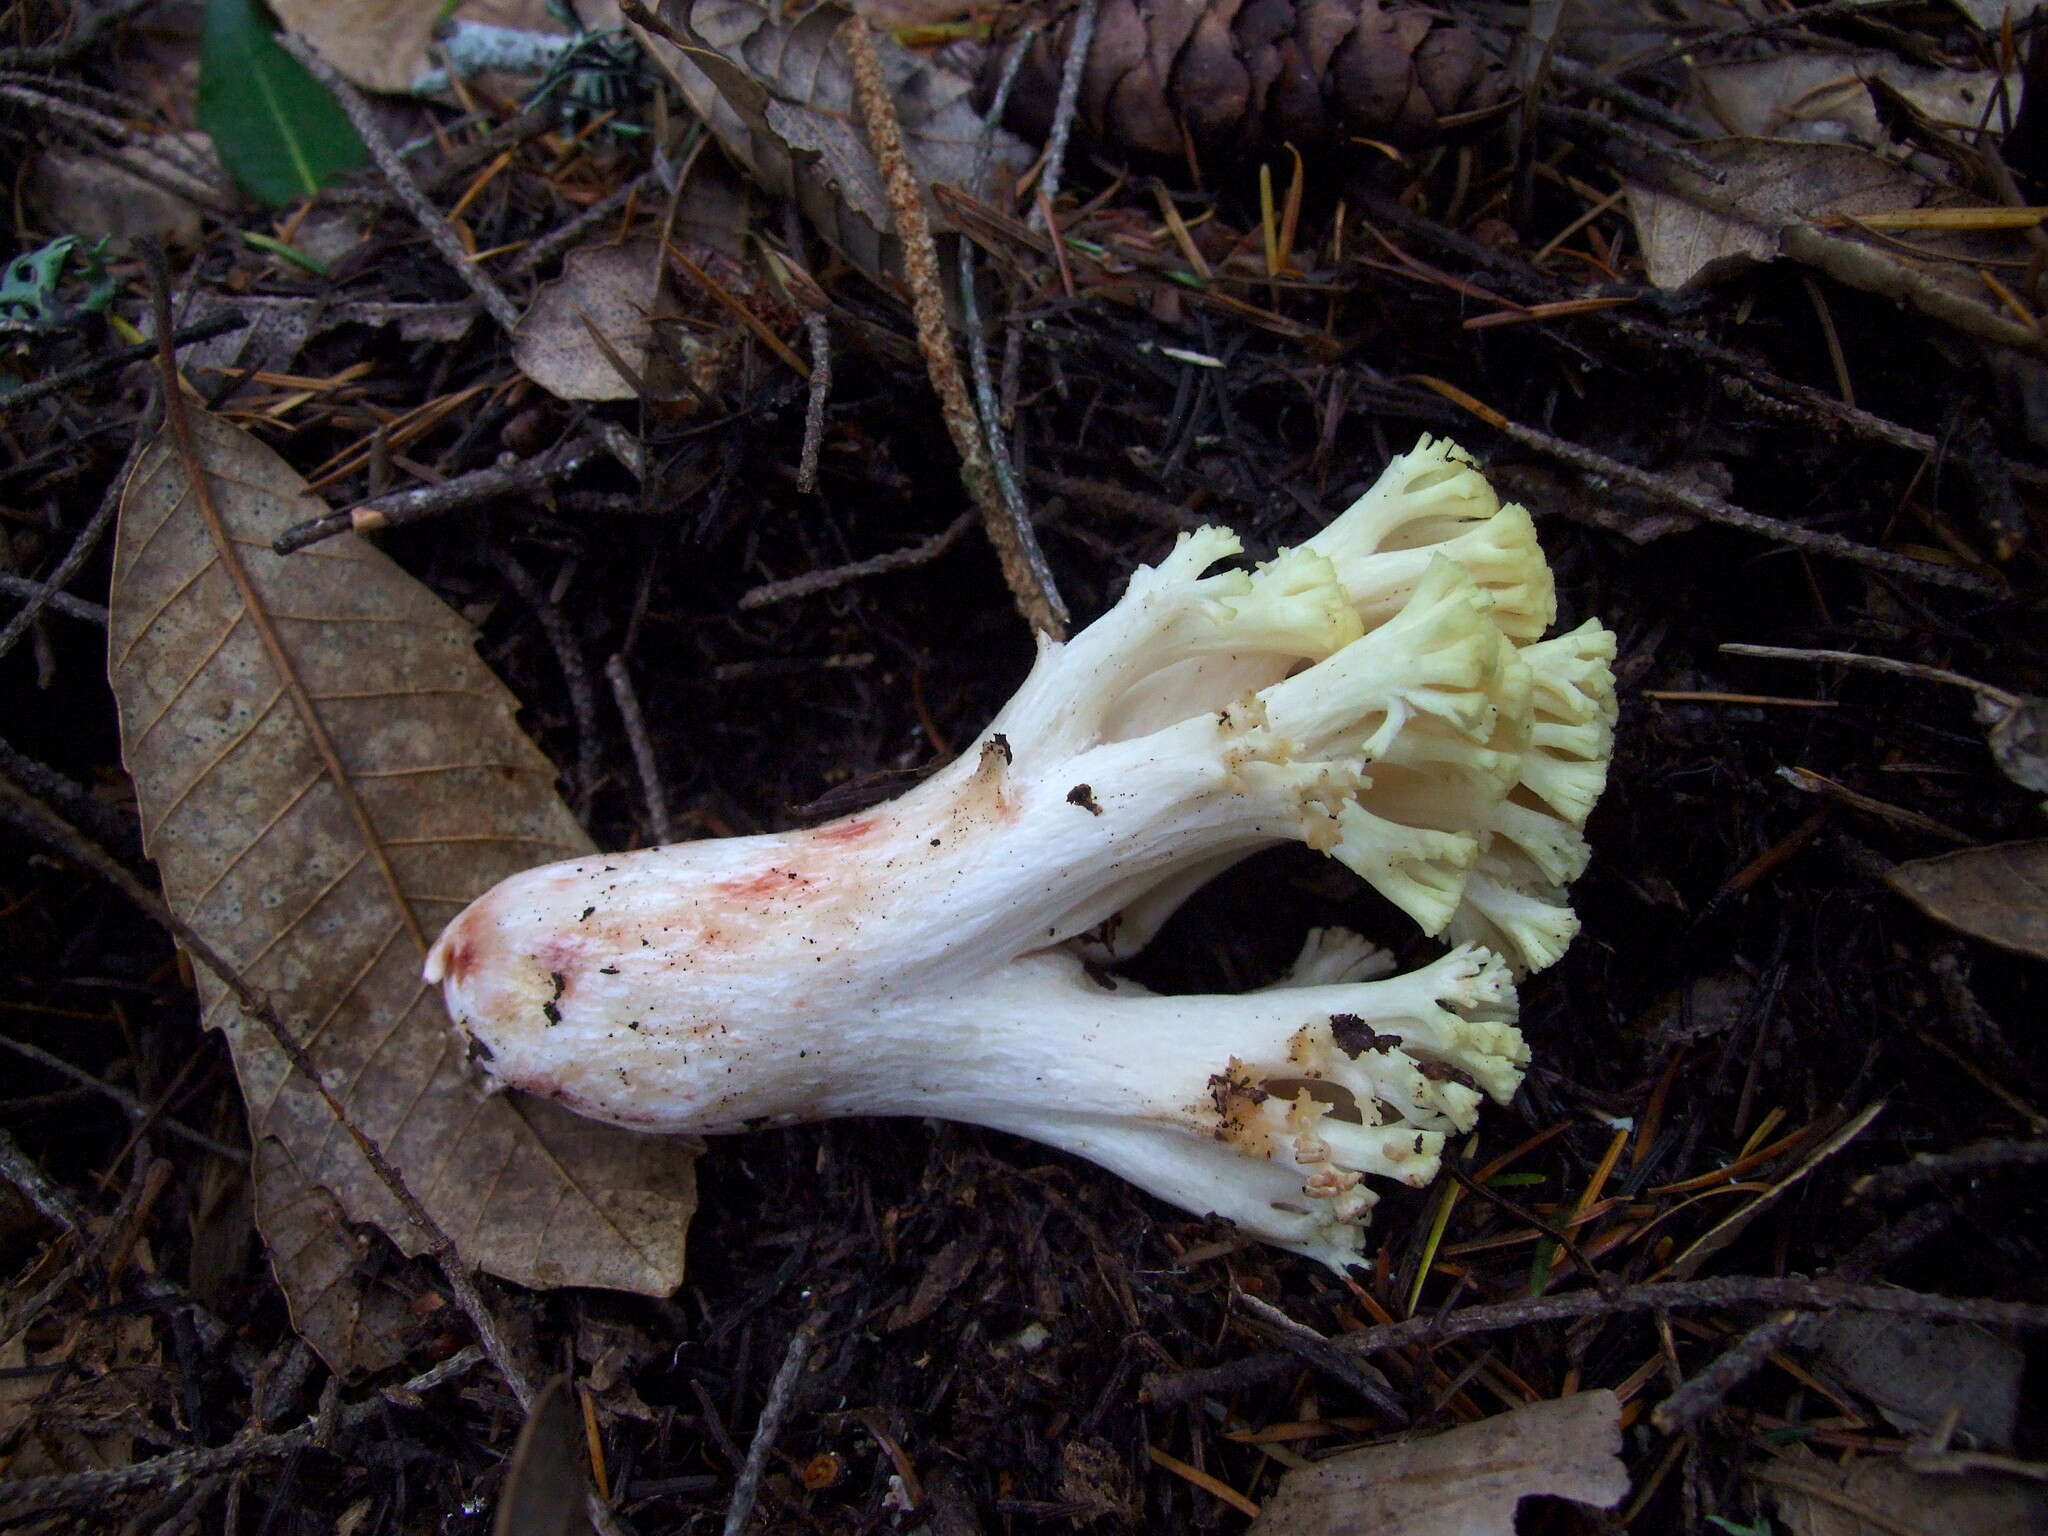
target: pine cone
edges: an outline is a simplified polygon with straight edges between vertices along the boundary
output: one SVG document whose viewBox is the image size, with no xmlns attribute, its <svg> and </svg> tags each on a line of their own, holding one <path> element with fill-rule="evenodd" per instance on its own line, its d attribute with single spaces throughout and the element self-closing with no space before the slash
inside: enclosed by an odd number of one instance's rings
<svg viewBox="0 0 2048 1536">
<path fill-rule="evenodd" d="M 1189 142 L 1204 163 L 1269 153 L 1289 143 L 1305 155 L 1363 137 L 1415 149 L 1439 140 L 1442 118 L 1494 104 L 1507 93 L 1506 77 L 1468 28 L 1435 11 L 1381 0 L 1103 0 L 1084 72 L 1076 130 L 1110 153 L 1184 161 Z M 1042 143 L 1055 108 L 1060 70 L 1076 19 L 1072 14 L 1036 38 L 1010 96 L 1006 124 Z"/>
</svg>

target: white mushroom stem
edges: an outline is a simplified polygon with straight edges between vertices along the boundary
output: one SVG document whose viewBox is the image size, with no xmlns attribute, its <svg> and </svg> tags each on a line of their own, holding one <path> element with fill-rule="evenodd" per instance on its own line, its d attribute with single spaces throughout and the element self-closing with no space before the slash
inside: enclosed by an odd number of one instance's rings
<svg viewBox="0 0 2048 1536">
<path fill-rule="evenodd" d="M 1255 570 L 1211 570 L 1240 550 L 1228 529 L 1202 529 L 1133 579 L 1123 600 L 1066 645 L 1045 643 L 1030 676 L 970 751 L 894 803 L 819 828 L 574 860 L 516 875 L 470 906 L 432 947 L 426 969 L 492 1080 L 624 1125 L 711 1133 L 846 1113 L 942 1114 L 1067 1147 L 1188 1208 L 1227 1215 L 1254 1234 L 1337 1264 L 1356 1251 L 1373 1176 L 1427 1183 L 1444 1134 L 1470 1127 L 1481 1095 L 1509 1097 L 1525 1064 L 1508 967 L 1548 964 L 1571 937 L 1561 886 L 1584 866 L 1581 825 L 1604 776 L 1612 726 L 1611 639 L 1595 625 L 1536 644 L 1553 602 L 1526 513 L 1502 507 L 1455 448 L 1426 443 L 1317 538 Z M 1428 932 L 1481 940 L 1508 958 L 1469 945 L 1406 977 L 1354 981 L 1380 958 L 1355 943 L 1311 945 L 1289 986 L 1245 997 L 1160 998 L 1092 978 L 1066 944 L 1128 954 L 1199 883 L 1253 850 L 1297 839 L 1346 863 Z"/>
</svg>

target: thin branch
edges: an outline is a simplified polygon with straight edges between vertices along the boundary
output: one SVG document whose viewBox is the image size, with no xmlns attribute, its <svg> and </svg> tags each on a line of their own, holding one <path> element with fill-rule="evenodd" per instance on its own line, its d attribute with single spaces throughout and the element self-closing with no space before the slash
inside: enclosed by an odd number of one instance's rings
<svg viewBox="0 0 2048 1536">
<path fill-rule="evenodd" d="M 957 264 L 961 312 L 980 426 L 998 491 L 1011 526 L 1030 531 L 1031 514 L 1018 481 L 1003 428 L 980 307 L 972 241 L 957 240 Z M 1026 35 L 1011 49 L 991 103 L 977 149 L 970 181 L 976 196 L 983 195 L 987 165 L 992 153 L 995 127 L 1010 93 L 1030 39 Z M 1062 624 L 1071 618 L 1037 539 L 1033 535 L 1024 542 L 1033 580 Z"/>
<path fill-rule="evenodd" d="M 134 16 L 152 4 L 155 0 L 110 0 L 103 6 L 86 12 L 76 23 L 69 36 L 54 44 L 0 50 L 0 69 L 30 72 L 53 70 L 67 64 L 91 48 L 109 27 Z"/>
<path fill-rule="evenodd" d="M 1727 643 L 1717 647 L 1724 654 L 1764 658 L 1834 663 L 1965 688 L 2006 708 L 2016 708 L 2026 701 L 2020 696 L 1946 669 L 1856 652 Z"/>
<path fill-rule="evenodd" d="M 658 843 L 670 844 L 675 838 L 657 758 L 647 732 L 643 715 L 624 655 L 615 653 L 606 663 L 605 672 L 631 748 L 642 787 L 651 829 Z"/>
<path fill-rule="evenodd" d="M 954 350 L 946 319 L 939 260 L 919 184 L 904 147 L 900 123 L 866 19 L 855 14 L 839 29 L 851 61 L 856 104 L 886 185 L 900 243 L 919 343 L 947 427 L 961 460 L 962 479 L 980 511 L 1018 609 L 1032 627 L 1060 639 L 1066 632 L 1065 611 L 1041 574 L 1047 568 L 1028 519 L 1013 517 L 1003 498 Z"/>
<path fill-rule="evenodd" d="M 1343 1383 L 1396 1425 L 1407 1425 L 1412 1417 L 1394 1396 L 1388 1381 L 1378 1370 L 1335 1344 L 1329 1337 L 1287 1315 L 1279 1308 L 1245 1291 L 1234 1291 L 1231 1302 L 1254 1330 L 1321 1372 Z"/>
<path fill-rule="evenodd" d="M 143 1173 L 143 1165 L 150 1160 L 140 1144 L 135 1152 L 136 1176 L 130 1178 L 113 1213 L 95 1229 L 79 1211 L 79 1222 L 66 1221 L 74 1251 L 70 1259 L 32 1295 L 8 1311 L 0 1322 L 0 1350 L 11 1344 L 89 1267 L 97 1264 L 103 1251 L 116 1239 L 116 1234 L 129 1231 L 131 1222 L 153 1189 L 160 1192 L 160 1181 L 154 1185 Z M 10 1158 L 19 1159 L 19 1150 L 8 1137 L 3 1145 Z"/>
<path fill-rule="evenodd" d="M 1685 138 L 1698 138 L 1706 136 L 1700 125 L 1672 108 L 1621 83 L 1595 67 L 1555 53 L 1549 63 L 1550 75 L 1570 88 L 1610 102 L 1639 119 Z"/>
<path fill-rule="evenodd" d="M 356 87 L 298 35 L 285 31 L 278 34 L 278 42 L 330 91 L 362 139 L 384 179 L 437 251 L 463 282 L 469 286 L 492 319 L 509 333 L 519 321 L 520 310 L 498 285 L 464 249 L 443 214 L 435 208 L 381 131 L 371 107 Z"/>
<path fill-rule="evenodd" d="M 773 1446 L 794 1399 L 805 1362 L 826 1319 L 823 1310 L 813 1311 L 792 1336 L 771 1385 L 725 1516 L 721 1536 L 740 1536 L 752 1512 Z"/>
<path fill-rule="evenodd" d="M 1796 1309 L 1786 1309 L 1751 1329 L 1703 1370 L 1684 1381 L 1652 1414 L 1654 1425 L 1666 1433 L 1688 1430 L 1717 1410 L 1727 1395 L 1763 1365 L 1772 1353 L 1798 1335 L 1808 1317 Z M 1938 1234 L 1953 1218 L 1953 1213 L 1941 1205 L 1930 1205 L 1862 1240 L 1835 1268 L 1835 1279 L 1859 1283 L 1874 1279 L 1890 1264 Z"/>
<path fill-rule="evenodd" d="M 0 593 L 42 601 L 51 611 L 104 628 L 108 621 L 108 611 L 104 606 L 74 597 L 46 583 L 0 571 Z"/>
<path fill-rule="evenodd" d="M 78 1205 L 68 1192 L 50 1180 L 37 1165 L 24 1154 L 6 1129 L 0 1129 L 0 1178 L 4 1178 L 45 1218 L 81 1240 L 91 1224 L 88 1213 Z"/>
<path fill-rule="evenodd" d="M 818 486 L 819 464 L 826 412 L 832 381 L 832 362 L 829 324 L 825 314 L 811 310 L 804 315 L 810 362 L 803 437 L 799 460 L 798 489 L 805 494 L 816 494 Z"/>
<path fill-rule="evenodd" d="M 1690 56 L 1713 51 L 1727 44 L 1765 37 L 1779 32 L 1902 5 L 1907 0 L 1826 0 L 1820 4 L 1791 10 L 1778 15 L 1744 23 L 1715 32 L 1680 40 L 1641 58 L 1623 63 L 1617 72 L 1625 76 L 1641 74 Z"/>
<path fill-rule="evenodd" d="M 71 1063 L 31 1043 L 0 1035 L 0 1048 L 13 1052 L 110 1100 L 121 1108 L 131 1121 L 139 1124 L 149 1120 L 153 1108 L 139 1097 L 116 1085 L 105 1082 Z M 249 1151 L 220 1141 L 167 1116 L 159 1116 L 153 1123 L 166 1131 L 210 1153 L 240 1165 L 250 1162 Z"/>
<path fill-rule="evenodd" d="M 1997 579 L 1979 572 L 1902 555 L 1782 519 L 1754 513 L 1697 490 L 1669 476 L 1645 470 L 1558 437 L 1514 422 L 1459 391 L 1445 394 L 1514 441 L 1592 476 L 1623 484 L 1703 519 L 1815 553 L 1840 558 L 1895 575 L 1987 596 L 2004 596 L 2006 588 Z"/>
<path fill-rule="evenodd" d="M 2028 1141 L 1990 1141 L 1975 1143 L 1950 1153 L 1922 1155 L 1911 1161 L 1867 1175 L 1851 1186 L 1853 1198 L 1868 1200 L 1890 1198 L 1932 1183 L 1971 1178 L 1991 1172 L 2037 1168 L 2048 1164 L 2048 1139 Z"/>
<path fill-rule="evenodd" d="M 1590 1317 L 1611 1317 L 1661 1310 L 1716 1310 L 1733 1307 L 1771 1307 L 1813 1312 L 1849 1310 L 2031 1331 L 2048 1330 L 2048 1306 L 1946 1297 L 1886 1287 L 1788 1278 L 1723 1277 L 1703 1280 L 1641 1284 L 1608 1295 L 1592 1290 L 1468 1307 L 1441 1316 L 1429 1315 L 1334 1337 L 1333 1346 L 1364 1356 L 1400 1348 L 1437 1345 L 1472 1335 Z M 1213 1391 L 1247 1386 L 1272 1379 L 1296 1367 L 1293 1355 L 1277 1352 L 1202 1370 L 1147 1375 L 1144 1399 L 1156 1408 L 1176 1406 Z"/>
<path fill-rule="evenodd" d="M 946 528 L 919 543 L 867 559 L 755 587 L 742 594 L 736 606 L 744 611 L 830 590 L 857 579 L 927 563 L 955 545 L 971 525 L 973 513 L 962 513 Z"/>
<path fill-rule="evenodd" d="M 282 1459 L 319 1444 L 337 1432 L 353 1432 L 392 1407 L 418 1407 L 415 1399 L 475 1369 L 486 1358 L 485 1351 L 471 1345 L 402 1384 L 388 1388 L 331 1416 L 318 1412 L 290 1430 L 277 1433 L 245 1433 L 224 1445 L 179 1451 L 117 1467 L 70 1474 L 26 1478 L 0 1484 L 0 1517 L 12 1519 L 35 1511 L 92 1502 L 153 1486 L 178 1484 L 256 1461 Z"/>
<path fill-rule="evenodd" d="M 659 172 L 650 168 L 528 245 L 504 269 L 509 278 L 522 278 L 532 273 L 554 256 L 582 242 L 586 236 L 624 209 L 635 196 L 655 190 L 660 184 Z"/>
<path fill-rule="evenodd" d="M 152 339 L 119 348 L 55 371 L 0 395 L 0 415 L 16 410 L 36 400 L 152 356 L 158 344 Z M 182 347 L 244 328 L 247 323 L 240 315 L 221 313 L 179 328 L 173 335 L 174 343 Z"/>
<path fill-rule="evenodd" d="M 595 697 L 578 637 L 571 625 L 538 582 L 508 550 L 493 549 L 492 560 L 508 583 L 535 613 L 563 672 L 578 735 L 576 807 L 579 820 L 588 822 L 592 797 L 602 772 Z"/>
<path fill-rule="evenodd" d="M 600 449 L 594 437 L 579 437 L 554 449 L 522 461 L 489 465 L 436 484 L 416 487 L 368 500 L 348 509 L 308 519 L 285 529 L 271 545 L 276 553 L 284 556 L 345 532 L 367 533 L 510 497 L 535 497 L 547 494 L 556 483 L 578 472 Z"/>
<path fill-rule="evenodd" d="M 116 514 L 124 487 L 149 435 L 145 423 L 140 423 L 123 464 L 101 497 L 100 503 L 67 552 L 42 582 L 43 590 L 30 598 L 0 631 L 0 659 L 10 653 L 21 637 L 93 554 Z"/>
<path fill-rule="evenodd" d="M 1044 154 L 1045 164 L 1038 183 L 1043 196 L 1042 206 L 1033 208 L 1029 221 L 1033 227 L 1043 229 L 1060 190 L 1068 142 L 1077 113 L 1079 92 L 1097 23 L 1099 0 L 1083 0 L 1063 61 L 1059 89 Z"/>
</svg>

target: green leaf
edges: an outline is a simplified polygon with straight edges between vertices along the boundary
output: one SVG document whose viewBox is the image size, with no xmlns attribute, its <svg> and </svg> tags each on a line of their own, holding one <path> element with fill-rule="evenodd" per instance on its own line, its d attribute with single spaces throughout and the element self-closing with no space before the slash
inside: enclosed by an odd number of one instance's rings
<svg viewBox="0 0 2048 1536">
<path fill-rule="evenodd" d="M 276 42 L 268 12 L 255 0 L 208 0 L 203 34 L 197 111 L 199 124 L 211 136 L 224 166 L 246 194 L 274 206 L 315 192 L 333 177 L 359 166 L 367 156 L 361 139 L 329 92 Z"/>
</svg>

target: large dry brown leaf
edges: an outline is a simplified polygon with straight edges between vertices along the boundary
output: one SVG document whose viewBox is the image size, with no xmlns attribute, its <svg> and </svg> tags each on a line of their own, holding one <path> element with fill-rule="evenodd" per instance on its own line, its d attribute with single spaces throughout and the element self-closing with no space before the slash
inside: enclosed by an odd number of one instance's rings
<svg viewBox="0 0 2048 1536">
<path fill-rule="evenodd" d="M 214 529 L 168 431 L 148 447 L 124 490 L 110 608 L 110 674 L 147 843 L 171 904 L 300 1029 L 328 1083 L 363 1131 L 378 1141 L 469 1264 L 530 1286 L 582 1284 L 664 1295 L 681 1281 L 683 1232 L 695 1203 L 690 1142 L 602 1128 L 540 1101 L 480 1094 L 421 966 L 426 944 L 469 899 L 518 869 L 590 848 L 553 788 L 554 769 L 516 727 L 514 699 L 477 659 L 465 624 L 370 545 L 343 539 L 282 559 L 268 545 L 286 525 L 328 510 L 278 456 L 249 435 L 192 410 L 192 441 L 220 520 Z M 199 977 L 206 1020 L 230 1038 L 257 1148 L 258 1205 L 279 1277 L 302 1323 L 332 1308 L 346 1228 L 321 1214 L 315 1191 L 327 1190 L 349 1222 L 374 1222 L 409 1252 L 424 1245 L 311 1085 L 291 1074 L 280 1050 L 203 969 Z M 350 1326 L 345 1317 L 318 1328 L 330 1342 Z"/>
<path fill-rule="evenodd" d="M 662 0 L 661 20 L 694 45 L 690 52 L 642 30 L 639 37 L 730 156 L 773 195 L 793 198 L 820 234 L 871 277 L 895 269 L 897 250 L 886 188 L 854 107 L 851 68 L 837 33 L 852 12 L 829 0 L 794 16 L 758 0 Z M 943 182 L 977 192 L 974 168 L 985 119 L 972 103 L 973 82 L 878 36 L 875 44 L 902 124 L 906 150 L 920 186 Z M 1030 159 L 1023 142 L 999 128 L 992 139 L 991 175 L 1017 171 Z M 933 207 L 934 228 L 948 227 Z"/>
<path fill-rule="evenodd" d="M 2048 959 L 2048 839 L 2035 839 L 1975 848 L 1899 864 L 1887 873 L 1887 883 L 1935 920 L 1974 937 L 2040 959 Z"/>
<path fill-rule="evenodd" d="M 1629 1480 L 1621 1461 L 1620 1404 L 1613 1392 L 1603 1389 L 1535 1404 L 1433 1436 L 1346 1453 L 1284 1474 L 1247 1536 L 1514 1536 L 1516 1504 L 1525 1496 L 1548 1495 L 1609 1509 L 1629 1492 Z"/>
</svg>

